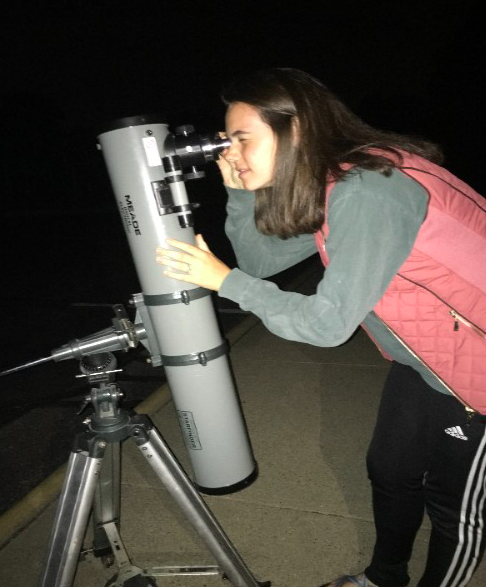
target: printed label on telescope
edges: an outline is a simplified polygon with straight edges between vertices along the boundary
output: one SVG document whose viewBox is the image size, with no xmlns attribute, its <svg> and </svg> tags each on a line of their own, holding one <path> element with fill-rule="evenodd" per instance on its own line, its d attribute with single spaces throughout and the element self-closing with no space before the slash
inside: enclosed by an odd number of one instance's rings
<svg viewBox="0 0 486 587">
<path fill-rule="evenodd" d="M 192 412 L 188 411 L 177 411 L 180 423 L 183 433 L 187 448 L 191 450 L 202 450 L 197 430 Z"/>
<path fill-rule="evenodd" d="M 153 137 L 148 137 L 142 138 L 143 146 L 146 154 L 148 165 L 152 167 L 155 166 L 160 166 L 162 163 L 157 145 L 156 138 L 152 136 Z"/>
<path fill-rule="evenodd" d="M 133 232 L 138 236 L 142 235 L 141 229 L 135 213 L 135 209 L 130 195 L 125 195 L 124 198 L 119 200 L 119 204 L 121 215 L 123 219 L 127 233 L 130 234 Z"/>
</svg>

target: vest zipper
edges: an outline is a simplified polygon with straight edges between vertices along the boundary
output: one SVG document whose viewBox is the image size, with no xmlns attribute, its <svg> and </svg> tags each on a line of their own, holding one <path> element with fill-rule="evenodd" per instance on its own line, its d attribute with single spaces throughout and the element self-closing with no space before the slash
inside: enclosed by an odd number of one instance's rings
<svg viewBox="0 0 486 587">
<path fill-rule="evenodd" d="M 434 375 L 437 380 L 459 401 L 464 405 L 467 412 L 475 412 L 475 410 L 461 398 L 457 395 L 453 389 L 419 356 L 407 345 L 395 331 L 378 316 L 375 311 L 376 316 L 385 327 L 410 353 L 417 360 Z"/>
<path fill-rule="evenodd" d="M 463 324 L 472 330 L 481 337 L 486 340 L 486 333 L 479 327 L 460 314 L 449 304 L 445 300 L 439 296 L 434 292 L 428 288 L 398 273 L 397 275 L 401 278 L 427 291 L 449 308 L 449 313 L 454 319 L 454 331 L 459 331 L 459 322 Z"/>
<path fill-rule="evenodd" d="M 459 323 L 463 324 L 472 330 L 477 334 L 486 340 L 486 333 L 484 332 L 478 327 L 459 314 L 454 310 L 450 310 L 449 313 L 454 319 L 454 331 L 459 331 Z"/>
</svg>

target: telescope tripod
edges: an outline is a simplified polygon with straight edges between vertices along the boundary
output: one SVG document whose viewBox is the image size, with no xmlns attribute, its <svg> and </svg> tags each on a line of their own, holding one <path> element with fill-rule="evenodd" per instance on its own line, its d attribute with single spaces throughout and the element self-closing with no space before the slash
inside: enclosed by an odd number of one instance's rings
<svg viewBox="0 0 486 587">
<path fill-rule="evenodd" d="M 253 576 L 159 433 L 147 415 L 133 415 L 119 407 L 120 392 L 113 382 L 116 362 L 111 352 L 85 357 L 81 363 L 81 370 L 94 386 L 85 401 L 93 404 L 95 412 L 87 422 L 89 429 L 77 435 L 71 454 L 51 533 L 46 560 L 40 580 L 39 587 L 71 587 L 73 582 L 90 513 L 93 512 L 94 533 L 93 552 L 99 556 L 113 555 L 119 571 L 104 587 L 143 587 L 156 586 L 154 576 L 195 575 L 215 575 L 220 573 L 235 587 L 270 587 L 270 582 L 259 583 Z M 209 549 L 219 566 L 171 567 L 160 567 L 144 570 L 132 565 L 123 545 L 119 532 L 120 510 L 120 467 L 121 441 L 131 437 L 155 473 Z"/>
</svg>

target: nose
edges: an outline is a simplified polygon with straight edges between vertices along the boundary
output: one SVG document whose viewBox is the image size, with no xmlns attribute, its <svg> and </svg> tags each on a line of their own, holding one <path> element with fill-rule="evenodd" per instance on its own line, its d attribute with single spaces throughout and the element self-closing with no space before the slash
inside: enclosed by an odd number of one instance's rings
<svg viewBox="0 0 486 587">
<path fill-rule="evenodd" d="M 237 161 L 239 157 L 239 151 L 235 144 L 233 142 L 227 149 L 225 153 L 224 154 L 225 159 L 229 161 Z"/>
</svg>

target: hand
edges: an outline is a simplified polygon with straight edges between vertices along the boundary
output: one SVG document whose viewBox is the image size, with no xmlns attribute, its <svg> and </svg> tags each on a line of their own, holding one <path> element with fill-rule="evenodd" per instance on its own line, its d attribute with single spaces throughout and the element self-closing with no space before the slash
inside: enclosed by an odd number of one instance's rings
<svg viewBox="0 0 486 587">
<path fill-rule="evenodd" d="M 223 179 L 224 184 L 228 187 L 238 189 L 245 189 L 236 169 L 236 163 L 225 158 L 229 150 L 230 149 L 224 149 L 221 153 L 217 162 L 216 162 L 221 172 Z M 226 138 L 226 134 L 224 132 L 220 132 L 219 135 L 222 138 Z"/>
<path fill-rule="evenodd" d="M 166 239 L 167 244 L 180 250 L 167 249 L 160 247 L 156 249 L 156 262 L 169 268 L 162 273 L 167 276 L 177 280 L 192 283 L 211 290 L 218 291 L 225 278 L 231 270 L 214 255 L 210 251 L 201 234 L 196 236 L 196 246 L 170 238 Z"/>
</svg>

